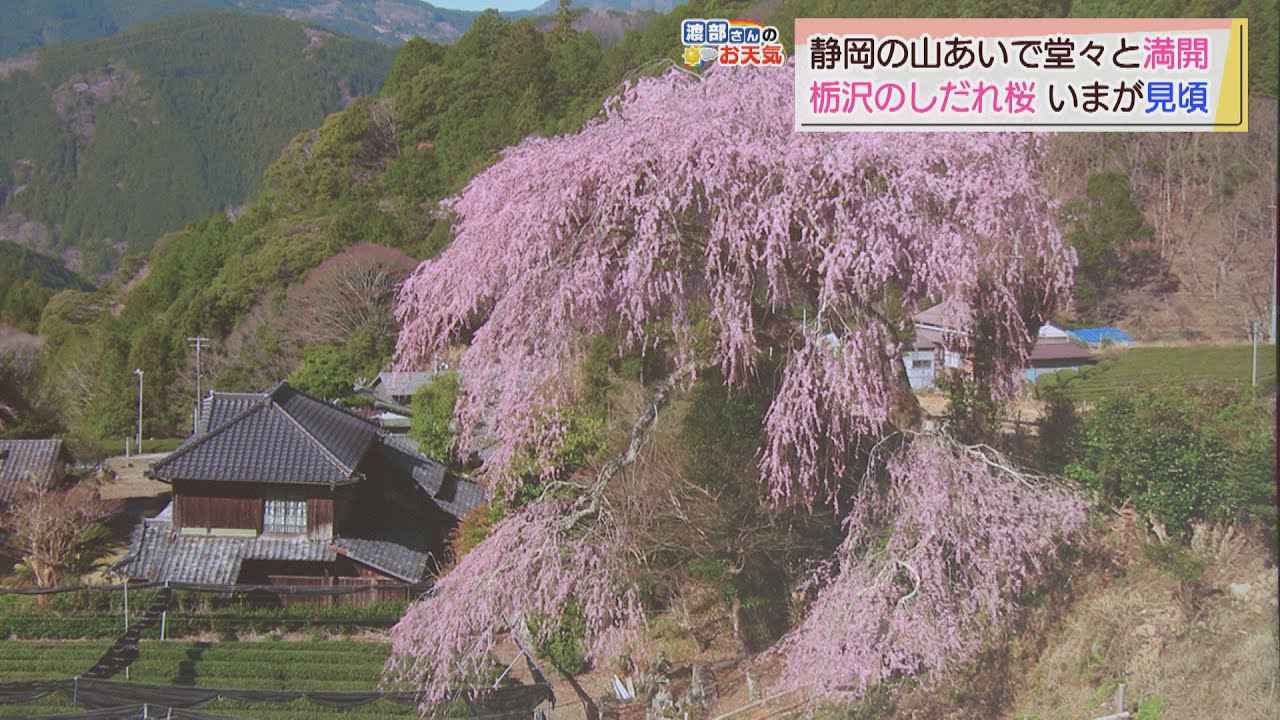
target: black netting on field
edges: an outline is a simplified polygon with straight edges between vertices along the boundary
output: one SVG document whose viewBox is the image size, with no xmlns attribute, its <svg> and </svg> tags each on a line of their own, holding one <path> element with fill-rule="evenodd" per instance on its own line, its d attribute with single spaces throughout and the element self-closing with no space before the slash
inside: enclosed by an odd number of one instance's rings
<svg viewBox="0 0 1280 720">
<path fill-rule="evenodd" d="M 77 705 L 98 710 L 104 714 L 87 713 L 53 716 L 62 718 L 81 717 L 141 717 L 138 711 L 145 705 L 174 711 L 172 717 L 213 718 L 190 713 L 179 715 L 180 709 L 197 707 L 219 699 L 258 703 L 285 703 L 303 699 L 332 708 L 351 708 L 381 700 L 387 700 L 404 704 L 417 704 L 421 699 L 420 694 L 404 692 L 331 692 L 218 689 L 116 682 L 83 678 L 65 680 L 0 683 L 0 704 L 30 703 L 51 693 L 60 693 Z M 543 684 L 512 686 L 488 690 L 474 697 L 460 694 L 458 698 L 466 703 L 469 716 L 483 718 L 513 718 L 530 716 L 534 708 L 552 698 L 550 686 Z M 150 717 L 166 717 L 162 712 Z"/>
<path fill-rule="evenodd" d="M 148 611 L 165 614 L 164 622 L 149 623 L 145 637 L 180 637 L 209 632 L 230 635 L 245 631 L 265 632 L 273 628 L 297 630 L 306 629 L 388 628 L 400 620 L 406 606 L 433 593 L 432 584 L 381 583 L 368 585 L 311 586 L 239 584 L 218 585 L 145 582 L 113 585 L 68 586 L 56 588 L 0 588 L 0 595 L 22 596 L 27 602 L 14 605 L 0 620 L 0 637 L 35 639 L 116 637 L 121 633 L 125 616 L 130 627 L 147 619 Z"/>
<path fill-rule="evenodd" d="M 68 714 L 46 715 L 37 716 L 42 720 L 209 720 L 241 720 L 236 717 L 193 712 L 177 708 L 152 706 L 144 704 L 87 711 Z"/>
<path fill-rule="evenodd" d="M 223 584 L 225 585 L 170 582 L 132 582 L 127 585 L 129 590 L 137 590 L 166 587 L 174 590 L 225 595 L 246 594 L 268 594 L 298 596 L 334 596 L 366 593 L 373 589 L 381 591 L 406 590 L 413 594 L 429 593 L 433 585 L 429 583 L 410 584 L 406 583 L 380 583 L 376 585 L 360 585 L 342 586 Z M 118 593 L 125 590 L 125 584 L 111 585 L 85 585 L 48 588 L 0 588 L 0 595 L 12 594 L 19 595 L 46 595 L 68 593 Z"/>
</svg>

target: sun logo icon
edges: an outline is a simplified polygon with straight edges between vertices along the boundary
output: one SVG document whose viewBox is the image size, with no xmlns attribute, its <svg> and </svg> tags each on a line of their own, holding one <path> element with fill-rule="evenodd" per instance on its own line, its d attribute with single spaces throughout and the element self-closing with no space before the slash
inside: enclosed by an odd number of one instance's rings
<svg viewBox="0 0 1280 720">
<path fill-rule="evenodd" d="M 688 46 L 683 49 L 683 62 L 687 67 L 694 68 L 701 64 L 702 58 L 701 48 L 697 46 Z"/>
</svg>

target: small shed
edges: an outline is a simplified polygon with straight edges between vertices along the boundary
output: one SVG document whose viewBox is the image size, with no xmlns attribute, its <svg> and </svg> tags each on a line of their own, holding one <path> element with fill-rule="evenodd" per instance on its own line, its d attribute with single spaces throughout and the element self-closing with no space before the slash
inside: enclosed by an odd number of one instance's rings
<svg viewBox="0 0 1280 720">
<path fill-rule="evenodd" d="M 400 372 L 384 371 L 379 374 L 370 385 L 369 388 L 376 399 L 407 406 L 412 402 L 412 397 L 420 388 L 434 380 L 436 372 Z"/>
<path fill-rule="evenodd" d="M 1066 342 L 1071 339 L 1069 331 L 1063 329 L 1052 324 L 1045 324 L 1038 330 L 1038 342 Z"/>
<path fill-rule="evenodd" d="M 1062 370 L 1078 370 L 1099 361 L 1087 350 L 1071 342 L 1056 343 L 1038 342 L 1031 350 L 1031 355 L 1025 372 L 1027 380 L 1034 382 L 1042 376 Z"/>
</svg>

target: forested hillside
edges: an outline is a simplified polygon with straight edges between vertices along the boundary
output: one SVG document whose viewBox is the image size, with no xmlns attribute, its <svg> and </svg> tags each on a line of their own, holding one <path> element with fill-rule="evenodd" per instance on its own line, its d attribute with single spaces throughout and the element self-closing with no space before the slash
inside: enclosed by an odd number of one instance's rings
<svg viewBox="0 0 1280 720">
<path fill-rule="evenodd" d="M 390 64 L 391 51 L 379 45 L 312 29 L 289 20 L 233 14 L 209 14 L 171 19 L 88 44 L 45 47 L 28 63 L 0 72 L 0 198 L 3 203 L 0 236 L 64 258 L 68 266 L 93 276 L 110 270 L 124 251 L 146 251 L 159 236 L 209 212 L 239 204 L 255 190 L 264 169 L 291 137 L 361 95 L 376 92 Z"/>
<path fill-rule="evenodd" d="M 192 11 L 207 10 L 223 4 L 220 0 L 12 0 L 6 4 L 6 21 L 0 31 L 0 58 L 17 55 L 43 46 L 84 41 L 110 36 L 134 25 Z"/>
<path fill-rule="evenodd" d="M 396 248 L 418 259 L 431 256 L 448 241 L 448 223 L 435 215 L 435 203 L 457 187 L 498 150 L 529 133 L 553 131 L 570 117 L 583 117 L 602 94 L 602 52 L 594 37 L 564 28 L 544 36 L 527 21 L 513 22 L 487 12 L 459 42 L 449 47 L 413 40 L 399 52 L 380 96 L 357 99 L 349 108 L 296 137 L 266 172 L 259 192 L 234 222 L 218 213 L 162 240 L 150 256 L 130 258 L 113 288 L 129 288 L 121 309 L 112 290 L 59 296 L 50 304 L 40 328 L 51 348 L 47 370 L 52 378 L 70 373 L 93 389 L 65 398 L 69 423 L 80 432 L 108 436 L 130 422 L 130 390 L 118 381 L 134 367 L 148 367 L 149 432 L 169 434 L 184 426 L 192 376 L 185 338 L 199 333 L 220 340 L 206 356 L 206 387 L 255 387 L 276 381 L 306 360 L 321 364 L 340 352 L 348 375 L 388 359 L 395 329 L 306 345 L 294 334 L 297 305 L 290 305 L 286 291 L 325 260 L 360 242 Z M 122 282 L 137 271 L 136 282 Z"/>
<path fill-rule="evenodd" d="M 408 40 L 396 53 L 377 91 L 301 127 L 248 183 L 243 206 L 215 209 L 123 248 L 115 271 L 95 288 L 72 285 L 45 303 L 28 362 L 4 364 L 0 354 L 0 432 L 114 447 L 140 423 L 150 439 L 187 435 L 199 389 L 261 390 L 281 380 L 319 398 L 351 406 L 372 401 L 354 389 L 397 358 L 399 367 L 439 373 L 412 398 L 411 437 L 453 472 L 466 475 L 490 491 L 454 530 L 432 591 L 415 600 L 391 632 L 386 686 L 410 686 L 428 703 L 518 678 L 556 676 L 570 712 L 598 720 L 599 705 L 620 684 L 637 687 L 620 716 L 715 718 L 765 696 L 756 716 L 809 712 L 822 720 L 979 717 L 1073 720 L 1107 713 L 1117 683 L 1133 683 L 1125 710 L 1144 720 L 1178 717 L 1275 718 L 1280 672 L 1275 663 L 1275 387 L 1219 382 L 1242 371 L 1245 346 L 1207 354 L 1191 346 L 1138 370 L 1104 361 L 1098 375 L 1057 375 L 1090 392 L 1021 383 L 1037 330 L 1045 322 L 1120 322 L 1145 340 L 1229 337 L 1231 317 L 1259 312 L 1275 247 L 1275 1 L 1204 2 L 1180 9 L 1171 0 L 700 0 L 658 16 L 607 47 L 560 4 L 554 22 L 485 12 L 453 44 Z M 1253 19 L 1250 134 L 1050 135 L 793 133 L 791 72 L 720 68 L 695 78 L 673 67 L 682 17 L 757 17 L 789 32 L 796 16 L 1244 14 Z M 93 98 L 92 114 L 63 101 L 63 136 L 78 159 L 110 132 L 173 108 L 143 71 L 105 56 L 66 87 Z M 918 311 L 946 298 L 972 306 L 955 333 L 971 338 L 964 369 L 942 370 L 939 394 L 912 391 L 900 354 Z M 1191 370 L 1182 353 L 1233 361 L 1215 378 Z M 20 169 L 9 202 L 15 207 L 36 187 L 38 168 Z M 307 58 L 334 45 L 314 30 L 292 52 Z M 53 63 L 12 73 L 34 86 Z"/>
<path fill-rule="evenodd" d="M 0 240 L 0 323 L 6 323 L 33 334 L 38 325 L 42 311 L 49 298 L 63 289 L 82 290 L 92 289 L 92 285 L 83 278 L 68 270 L 57 260 L 10 242 Z"/>
<path fill-rule="evenodd" d="M 134 367 L 148 367 L 148 432 L 160 435 L 181 431 L 190 408 L 194 370 L 186 338 L 201 333 L 220 343 L 205 355 L 205 387 L 255 389 L 296 371 L 307 377 L 327 374 L 330 387 L 369 373 L 390 358 L 392 331 L 317 339 L 298 335 L 286 319 L 297 313 L 289 294 L 321 263 L 356 245 L 381 244 L 418 259 L 431 257 L 450 241 L 450 216 L 439 204 L 495 159 L 498 152 L 529 134 L 548 135 L 578 129 L 623 79 L 658 71 L 676 56 L 681 17 L 748 14 L 752 5 L 698 2 L 658 17 L 605 50 L 594 36 L 572 30 L 569 16 L 544 33 L 529 23 L 487 13 L 456 43 L 448 47 L 415 39 L 399 51 L 378 97 L 363 99 L 295 138 L 267 171 L 256 194 L 235 221 L 216 214 L 162 240 L 151 255 L 130 258 L 110 291 L 55 298 L 41 326 L 51 345 L 47 370 L 52 389 L 74 386 L 60 378 L 72 371 L 83 391 L 65 400 L 66 420 L 76 432 L 104 436 L 125 432 L 134 413 L 127 375 Z M 1153 223 L 1153 238 L 1180 236 L 1164 250 L 1197 246 L 1157 210 L 1175 181 L 1180 212 L 1192 216 L 1229 194 L 1245 222 L 1253 189 L 1264 193 L 1266 184 L 1246 181 L 1266 176 L 1268 158 L 1274 163 L 1274 139 L 1264 132 L 1238 136 L 1113 136 L 1121 151 L 1097 146 L 1084 153 L 1071 148 L 1085 138 L 1062 137 L 1062 150 L 1080 169 L 1067 172 L 1049 189 L 1077 214 L 1060 218 L 1066 233 L 1073 222 L 1088 236 L 1086 180 L 1092 174 L 1121 173 L 1126 185 L 1094 181 L 1103 213 L 1136 212 L 1138 223 Z M 785 28 L 798 15 L 939 14 L 947 10 L 938 3 L 833 3 L 829 0 L 794 0 L 769 10 L 763 18 Z M 1254 26 L 1254 71 L 1275 60 L 1263 39 L 1275 29 L 1260 19 Z M 1238 267 L 1258 269 L 1261 235 L 1249 236 L 1231 261 Z M 1089 238 L 1128 258 L 1147 247 L 1131 247 L 1132 238 Z M 975 1 L 958 9 L 974 16 L 1026 11 Z M 1274 126 L 1274 102 L 1258 101 L 1256 127 Z M 1125 308 L 1127 288 L 1118 288 L 1121 296 L 1099 306 L 1102 320 Z M 1191 170 L 1197 152 L 1224 160 L 1195 167 L 1218 168 L 1202 178 Z M 1183 318 L 1188 330 L 1208 333 L 1207 319 Z M 1264 12 L 1275 3 L 1245 4 L 1240 12 Z M 1159 299 L 1159 284 L 1134 291 Z M 1166 323 L 1155 330 L 1179 334 L 1178 326 Z M 1274 95 L 1274 81 L 1255 88 Z"/>
<path fill-rule="evenodd" d="M 142 23 L 200 11 L 241 11 L 290 18 L 359 38 L 398 45 L 414 37 L 445 43 L 454 41 L 467 30 L 480 12 L 442 8 L 421 0 L 334 0 L 326 3 L 309 0 L 13 0 L 6 4 L 6 24 L 0 28 L 0 60 L 41 47 L 108 37 Z M 651 12 L 665 12 L 683 3 L 672 0 L 576 0 L 572 6 L 585 11 L 583 20 L 608 35 L 614 31 L 606 17 L 628 27 L 635 23 L 625 18 Z M 513 18 L 555 15 L 559 0 L 550 0 L 531 10 L 503 13 Z"/>
<path fill-rule="evenodd" d="M 451 41 L 464 31 L 479 13 L 445 9 L 417 0 L 341 0 L 337 2 L 317 3 L 300 0 L 14 0 L 6 6 L 6 25 L 0 29 L 0 58 L 19 54 L 38 47 L 107 37 L 145 22 L 202 11 L 245 11 L 300 20 L 356 37 L 397 45 L 415 35 L 439 41 Z"/>
</svg>

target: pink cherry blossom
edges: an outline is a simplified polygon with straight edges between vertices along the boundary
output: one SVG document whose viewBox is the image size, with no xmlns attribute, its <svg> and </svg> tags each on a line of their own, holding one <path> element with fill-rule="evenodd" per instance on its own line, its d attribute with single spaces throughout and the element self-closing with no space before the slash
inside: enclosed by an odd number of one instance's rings
<svg viewBox="0 0 1280 720">
<path fill-rule="evenodd" d="M 393 630 L 392 656 L 388 662 L 388 677 L 420 687 L 428 706 L 445 699 L 451 691 L 467 688 L 497 661 L 510 661 L 495 654 L 499 641 L 514 629 L 532 626 L 534 643 L 544 640 L 572 601 L 580 608 L 586 625 L 586 658 L 605 659 L 620 651 L 639 626 L 642 616 L 633 590 L 622 584 L 622 545 L 612 530 L 600 525 L 586 529 L 565 529 L 563 520 L 571 508 L 565 502 L 540 501 L 498 522 L 492 533 L 443 577 L 427 597 L 415 603 Z"/>
<path fill-rule="evenodd" d="M 399 294 L 399 364 L 412 369 L 453 342 L 466 342 L 457 417 L 463 453 L 495 442 L 480 474 L 496 489 L 516 487 L 518 461 L 531 449 L 547 471 L 564 430 L 560 411 L 574 399 L 572 378 L 589 336 L 607 334 L 628 350 L 664 349 L 684 378 L 713 363 L 735 384 L 748 384 L 765 356 L 782 359 L 782 379 L 766 416 L 758 463 L 774 503 L 814 504 L 843 498 L 849 535 L 808 615 L 785 642 L 788 684 L 808 678 L 824 693 L 856 693 L 869 682 L 932 670 L 974 652 L 983 624 L 1000 621 L 1061 540 L 1081 525 L 1084 507 L 1072 493 L 1050 486 L 1032 487 L 949 441 L 924 436 L 896 444 L 895 407 L 907 391 L 900 363 L 905 318 L 941 299 L 963 299 L 973 311 L 957 319 L 957 343 L 990 358 L 974 370 L 998 398 L 1011 394 L 1038 327 L 1068 296 L 1075 256 L 1054 227 L 1052 204 L 1038 184 L 1039 140 L 1012 134 L 816 134 L 792 132 L 792 73 L 772 67 L 717 70 L 701 81 L 675 72 L 631 84 L 593 123 L 574 135 L 527 139 L 473 179 L 447 207 L 456 217 L 452 245 L 414 272 Z M 532 618 L 556 616 L 571 600 L 582 604 L 588 619 L 587 645 L 598 660 L 617 650 L 642 618 L 623 561 L 625 545 L 605 516 L 570 530 L 556 520 L 569 506 L 543 499 L 503 521 L 396 626 L 394 668 L 436 697 L 482 672 L 501 633 Z M 870 461 L 869 479 L 852 486 Z"/>
<path fill-rule="evenodd" d="M 859 489 L 845 524 L 849 533 L 826 575 L 817 579 L 823 587 L 802 622 L 780 643 L 786 662 L 782 686 L 810 689 L 821 695 L 856 697 L 872 684 L 887 679 L 945 668 L 972 657 L 991 630 L 1001 628 L 1016 607 L 1015 597 L 1045 573 L 1061 543 L 1072 538 L 1085 523 L 1085 505 L 1077 494 L 1043 479 L 1033 484 L 1025 475 L 1003 469 L 1003 461 L 978 448 L 968 448 L 939 437 L 920 436 L 892 451 L 882 478 L 873 471 Z"/>
<path fill-rule="evenodd" d="M 1036 180 L 1038 140 L 1016 134 L 820 134 L 792 132 L 791 72 L 746 68 L 714 72 L 701 82 L 678 72 L 635 82 L 599 118 L 575 135 L 527 139 L 474 179 L 449 206 L 457 218 L 454 241 L 438 258 L 422 264 L 405 284 L 399 299 L 399 363 L 416 367 L 449 343 L 472 333 L 461 363 L 463 390 L 458 412 L 463 452 L 477 449 L 483 427 L 498 440 L 484 473 L 501 484 L 522 445 L 549 452 L 557 440 L 554 408 L 570 399 L 567 378 L 587 334 L 610 332 L 627 348 L 640 348 L 670 341 L 679 367 L 692 368 L 697 323 L 705 316 L 712 323 L 714 358 L 733 382 L 748 382 L 763 352 L 787 353 L 787 383 L 771 413 L 761 466 L 779 499 L 813 500 L 841 469 L 828 461 L 857 436 L 883 429 L 894 392 L 898 347 L 879 311 L 887 295 L 897 294 L 908 314 L 942 298 L 967 299 L 996 331 L 997 360 L 988 379 L 998 393 L 1008 393 L 1032 343 L 1029 334 L 1067 294 L 1074 258 L 1052 223 L 1052 207 Z M 796 314 L 797 305 L 809 306 L 809 324 L 765 347 L 761 334 Z"/>
</svg>

